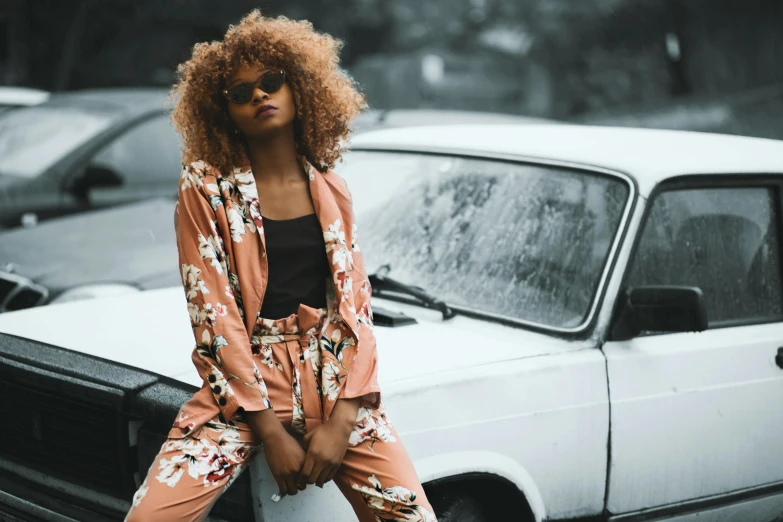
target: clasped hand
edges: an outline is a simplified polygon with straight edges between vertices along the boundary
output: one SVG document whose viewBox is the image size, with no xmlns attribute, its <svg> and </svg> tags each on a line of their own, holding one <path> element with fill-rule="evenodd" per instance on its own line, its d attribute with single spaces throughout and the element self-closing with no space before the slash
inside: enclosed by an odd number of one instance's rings
<svg viewBox="0 0 783 522">
<path fill-rule="evenodd" d="M 329 420 L 323 424 L 319 425 L 305 435 L 302 444 L 284 430 L 278 430 L 273 434 L 264 438 L 265 453 L 269 467 L 278 484 L 281 496 L 294 495 L 311 483 L 321 487 L 333 478 L 340 466 L 347 450 L 349 437 L 354 427 L 359 400 L 339 400 Z"/>
</svg>

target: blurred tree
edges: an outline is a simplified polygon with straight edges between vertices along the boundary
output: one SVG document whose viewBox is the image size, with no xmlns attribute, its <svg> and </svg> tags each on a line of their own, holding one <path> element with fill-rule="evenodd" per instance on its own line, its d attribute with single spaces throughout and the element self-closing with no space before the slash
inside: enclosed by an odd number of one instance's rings
<svg viewBox="0 0 783 522">
<path fill-rule="evenodd" d="M 29 32 L 25 12 L 25 1 L 19 0 L 0 4 L 0 82 L 12 85 L 25 84 L 30 74 L 29 50 L 22 36 Z"/>
<path fill-rule="evenodd" d="M 75 63 L 78 58 L 81 43 L 87 22 L 88 6 L 88 2 L 83 0 L 79 2 L 70 19 L 66 30 L 55 82 L 54 89 L 58 91 L 68 88 Z"/>
<path fill-rule="evenodd" d="M 729 0 L 637 0 L 616 5 L 611 15 L 602 17 L 595 24 L 576 26 L 576 43 L 579 53 L 572 53 L 573 59 L 567 68 L 573 71 L 571 91 L 578 92 L 585 88 L 587 95 L 572 101 L 570 113 L 605 109 L 619 105 L 655 102 L 685 95 L 728 94 L 783 82 L 783 33 L 776 29 L 783 25 L 783 4 L 778 0 L 751 0 L 740 3 Z"/>
<path fill-rule="evenodd" d="M 234 0 L 218 2 L 211 0 L 7 0 L 0 5 L 0 40 L 5 30 L 6 46 L 0 45 L 0 70 L 5 82 L 54 89 L 133 85 L 169 85 L 177 63 L 187 58 L 194 42 L 220 38 L 228 26 L 257 6 L 266 14 L 309 19 L 317 29 L 328 32 L 345 41 L 341 62 L 363 83 L 372 106 L 378 107 L 432 107 L 491 110 L 565 118 L 580 114 L 642 104 L 668 103 L 676 97 L 727 94 L 782 82 L 783 4 L 780 0 L 664 0 L 396 0 L 392 2 L 381 0 Z"/>
</svg>

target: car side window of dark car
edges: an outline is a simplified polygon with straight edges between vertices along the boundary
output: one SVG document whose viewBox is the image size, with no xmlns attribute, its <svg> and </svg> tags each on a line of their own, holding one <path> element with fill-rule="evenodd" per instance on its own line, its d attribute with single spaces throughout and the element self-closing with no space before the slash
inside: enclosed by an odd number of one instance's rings
<svg viewBox="0 0 783 522">
<path fill-rule="evenodd" d="M 170 122 L 168 115 L 162 114 L 134 126 L 111 142 L 94 156 L 90 163 L 90 167 L 104 168 L 112 171 L 123 179 L 123 186 L 134 185 L 156 185 L 171 186 L 171 194 L 176 194 L 178 176 L 181 169 L 180 144 L 178 137 Z"/>
<path fill-rule="evenodd" d="M 783 320 L 783 290 L 781 286 L 781 264 L 779 239 L 779 219 L 776 188 L 771 186 L 747 186 L 743 187 L 688 188 L 664 191 L 655 196 L 631 266 L 628 286 L 661 285 L 679 285 L 699 287 L 703 291 L 709 327 L 764 323 Z"/>
</svg>

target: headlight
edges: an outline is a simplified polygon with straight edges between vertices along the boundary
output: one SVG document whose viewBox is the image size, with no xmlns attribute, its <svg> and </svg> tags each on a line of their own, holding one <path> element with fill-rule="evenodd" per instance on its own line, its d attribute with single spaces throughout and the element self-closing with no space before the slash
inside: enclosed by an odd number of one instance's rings
<svg viewBox="0 0 783 522">
<path fill-rule="evenodd" d="M 90 299 L 105 297 L 110 297 L 142 291 L 136 287 L 125 284 L 90 284 L 69 289 L 58 296 L 51 301 L 52 304 L 79 300 Z"/>
</svg>

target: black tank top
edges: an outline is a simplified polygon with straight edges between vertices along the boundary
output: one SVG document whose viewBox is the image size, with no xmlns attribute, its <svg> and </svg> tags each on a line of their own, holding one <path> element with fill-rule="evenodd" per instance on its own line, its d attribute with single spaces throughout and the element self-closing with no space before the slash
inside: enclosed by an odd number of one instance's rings
<svg viewBox="0 0 783 522">
<path fill-rule="evenodd" d="M 292 219 L 282 220 L 274 220 L 262 216 L 269 272 L 267 289 L 264 295 L 260 317 L 272 319 L 279 319 L 297 312 L 300 303 L 316 308 L 326 307 L 326 279 L 331 276 L 321 226 L 316 214 L 312 213 Z"/>
</svg>

